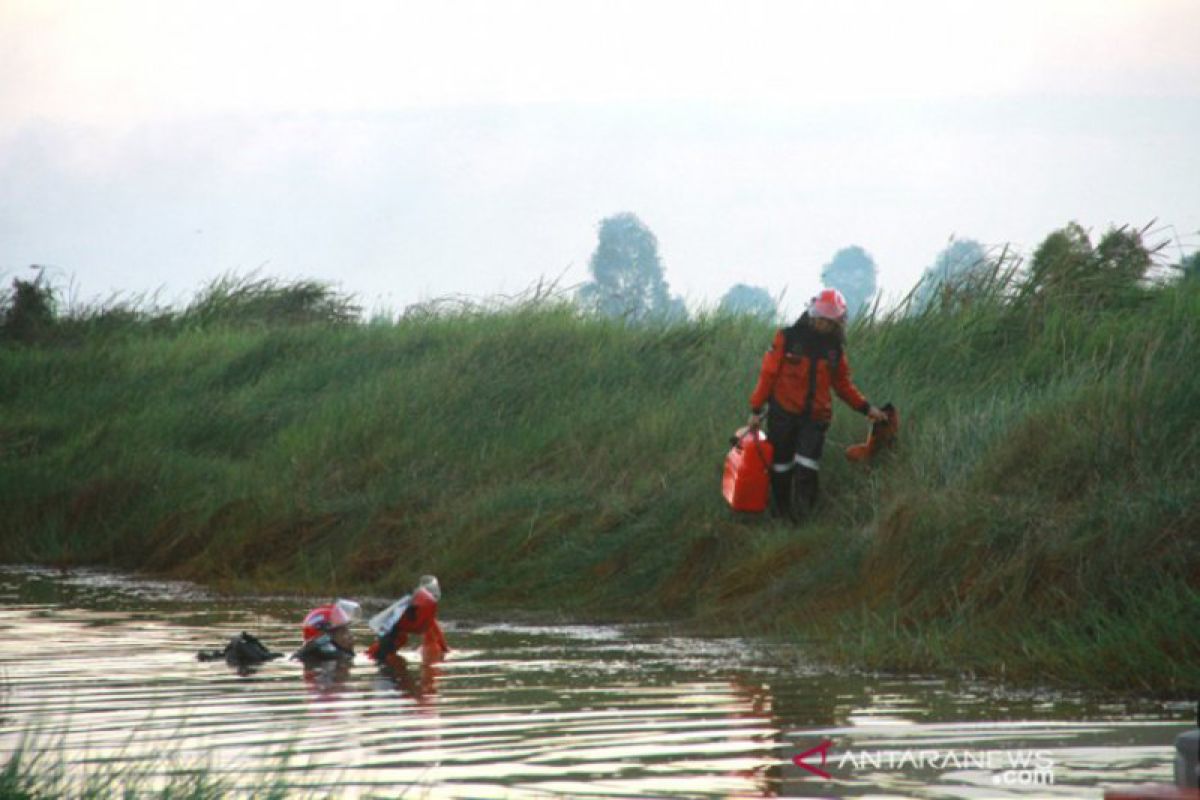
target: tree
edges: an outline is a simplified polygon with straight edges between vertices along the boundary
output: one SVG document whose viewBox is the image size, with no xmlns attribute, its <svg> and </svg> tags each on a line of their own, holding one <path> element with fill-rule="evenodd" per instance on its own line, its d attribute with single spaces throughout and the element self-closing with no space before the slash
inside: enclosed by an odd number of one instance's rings
<svg viewBox="0 0 1200 800">
<path fill-rule="evenodd" d="M 1126 226 L 1108 229 L 1096 247 L 1092 246 L 1088 232 L 1077 223 L 1071 222 L 1065 228 L 1052 232 L 1035 250 L 1024 289 L 1034 296 L 1064 298 L 1082 302 L 1104 302 L 1133 287 L 1142 279 L 1153 264 L 1152 252 L 1143 245 L 1142 232 Z"/>
<path fill-rule="evenodd" d="M 56 321 L 57 303 L 54 290 L 49 284 L 43 282 L 44 269 L 33 267 L 40 270 L 33 282 L 14 278 L 11 291 L 0 297 L 0 337 L 25 342 L 34 341 L 51 328 Z"/>
<path fill-rule="evenodd" d="M 950 242 L 939 254 L 932 265 L 926 269 L 913 293 L 912 307 L 915 312 L 923 311 L 939 300 L 943 307 L 949 306 L 966 296 L 988 275 L 992 266 L 982 245 L 973 239 L 958 239 Z"/>
<path fill-rule="evenodd" d="M 1110 228 L 1101 239 L 1096 248 L 1095 259 L 1095 270 L 1102 276 L 1101 283 L 1110 283 L 1117 287 L 1126 287 L 1134 285 L 1145 276 L 1153 264 L 1152 254 L 1143 243 L 1142 233 L 1126 225 L 1119 228 Z"/>
<path fill-rule="evenodd" d="M 683 298 L 679 295 L 670 295 L 665 306 L 661 309 L 654 312 L 655 316 L 664 320 L 676 322 L 687 320 L 688 316 L 687 306 Z"/>
<path fill-rule="evenodd" d="M 766 289 L 739 283 L 730 288 L 723 296 L 719 302 L 718 310 L 730 314 L 740 314 L 756 316 L 766 319 L 773 319 L 777 313 L 777 307 L 774 300 Z"/>
<path fill-rule="evenodd" d="M 1088 233 L 1077 222 L 1071 222 L 1065 227 L 1053 232 L 1038 246 L 1033 255 L 1029 275 L 1026 281 L 1026 288 L 1034 294 L 1064 294 L 1081 281 L 1088 272 L 1088 266 L 1093 256 L 1093 250 Z"/>
<path fill-rule="evenodd" d="M 579 289 L 579 302 L 607 316 L 636 320 L 654 317 L 664 318 L 686 315 L 686 309 L 681 298 L 671 296 L 658 253 L 658 244 L 655 236 L 635 214 L 622 212 L 601 221 L 598 232 L 598 243 L 588 265 L 593 279 Z"/>
<path fill-rule="evenodd" d="M 1182 271 L 1184 279 L 1196 280 L 1200 280 L 1200 251 L 1196 251 L 1189 256 L 1182 258 L 1178 266 Z"/>
<path fill-rule="evenodd" d="M 836 288 L 842 293 L 846 300 L 850 316 L 860 313 L 873 299 L 876 293 L 877 266 L 869 254 L 860 246 L 850 246 L 837 252 L 830 263 L 823 268 L 821 278 L 825 286 Z"/>
</svg>

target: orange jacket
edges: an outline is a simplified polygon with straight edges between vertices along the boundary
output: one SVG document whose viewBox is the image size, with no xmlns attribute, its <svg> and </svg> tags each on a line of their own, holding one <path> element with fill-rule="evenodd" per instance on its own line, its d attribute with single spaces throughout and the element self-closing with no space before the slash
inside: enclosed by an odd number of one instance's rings
<svg viewBox="0 0 1200 800">
<path fill-rule="evenodd" d="M 808 413 L 815 421 L 828 422 L 832 417 L 831 388 L 851 407 L 865 414 L 871 405 L 854 384 L 846 354 L 835 338 L 817 334 L 802 320 L 789 328 L 777 330 L 771 347 L 764 355 L 758 381 L 750 399 L 751 409 L 760 410 L 769 398 L 784 410 L 794 414 Z"/>
<path fill-rule="evenodd" d="M 392 626 L 390 630 L 378 636 L 376 640 L 367 650 L 367 655 L 377 662 L 387 659 L 398 649 L 407 643 L 409 635 L 413 633 L 422 634 L 422 654 L 426 661 L 433 655 L 437 661 L 449 650 L 444 635 L 436 619 L 438 600 L 428 589 L 418 588 L 412 595 L 411 600 L 399 618 Z"/>
</svg>

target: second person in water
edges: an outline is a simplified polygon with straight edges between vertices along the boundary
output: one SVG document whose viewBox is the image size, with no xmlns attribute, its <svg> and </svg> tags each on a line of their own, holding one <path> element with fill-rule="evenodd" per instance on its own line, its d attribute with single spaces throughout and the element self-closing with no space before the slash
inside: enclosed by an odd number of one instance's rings
<svg viewBox="0 0 1200 800">
<path fill-rule="evenodd" d="M 431 575 L 422 576 L 414 590 L 369 620 L 368 624 L 377 637 L 365 653 L 377 663 L 384 664 L 397 657 L 397 651 L 407 643 L 411 634 L 422 635 L 421 657 L 424 662 L 431 663 L 442 660 L 449 648 L 436 618 L 441 591 L 437 578 Z M 351 662 L 355 655 L 355 638 L 351 625 L 362 617 L 359 604 L 351 600 L 339 599 L 329 604 L 316 607 L 307 613 L 302 624 L 303 645 L 291 656 L 308 664 L 329 661 Z"/>
<path fill-rule="evenodd" d="M 406 644 L 410 635 L 419 633 L 422 637 L 421 655 L 423 663 L 434 663 L 442 660 L 449 648 L 436 618 L 441 591 L 437 578 L 431 575 L 421 576 L 416 589 L 369 620 L 369 625 L 376 635 L 376 641 L 367 649 L 367 655 L 377 663 L 386 664 L 396 657 L 397 650 Z"/>
</svg>

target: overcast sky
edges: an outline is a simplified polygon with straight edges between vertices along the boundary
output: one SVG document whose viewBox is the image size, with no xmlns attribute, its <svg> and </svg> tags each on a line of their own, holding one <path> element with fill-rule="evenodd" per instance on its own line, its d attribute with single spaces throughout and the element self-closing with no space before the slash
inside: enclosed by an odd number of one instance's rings
<svg viewBox="0 0 1200 800">
<path fill-rule="evenodd" d="M 477 295 L 519 291 L 543 276 L 583 282 L 601 217 L 632 210 L 657 234 L 670 288 L 694 305 L 714 302 L 735 282 L 763 286 L 796 302 L 816 290 L 821 269 L 842 246 L 862 245 L 879 263 L 881 288 L 892 295 L 908 289 L 952 235 L 1031 250 L 1047 233 L 1074 219 L 1099 234 L 1110 224 L 1158 225 L 1188 253 L 1200 242 L 1200 0 L 772 2 L 572 2 L 253 2 L 0 0 L 0 273 L 5 281 L 43 263 L 57 283 L 73 282 L 78 299 L 160 290 L 162 301 L 183 301 L 208 280 L 230 271 L 331 280 L 370 307 L 402 308 L 407 303 L 453 293 Z"/>
</svg>

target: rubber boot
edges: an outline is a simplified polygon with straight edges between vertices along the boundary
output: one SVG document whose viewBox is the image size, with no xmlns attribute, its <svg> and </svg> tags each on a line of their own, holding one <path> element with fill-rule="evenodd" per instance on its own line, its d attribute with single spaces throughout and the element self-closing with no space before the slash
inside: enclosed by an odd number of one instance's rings
<svg viewBox="0 0 1200 800">
<path fill-rule="evenodd" d="M 783 472 L 772 470 L 770 476 L 770 485 L 771 499 L 770 508 L 772 516 L 778 518 L 791 518 L 792 513 L 793 477 L 794 470 L 790 469 Z"/>
<path fill-rule="evenodd" d="M 810 514 L 814 511 L 818 496 L 819 486 L 819 471 L 803 467 L 797 467 L 795 479 L 795 495 L 793 505 L 801 516 Z"/>
</svg>

